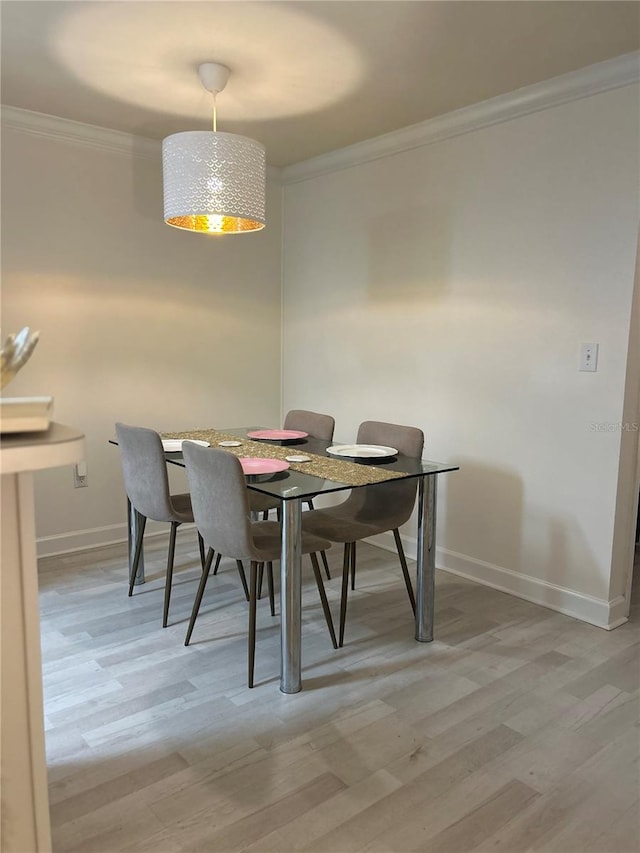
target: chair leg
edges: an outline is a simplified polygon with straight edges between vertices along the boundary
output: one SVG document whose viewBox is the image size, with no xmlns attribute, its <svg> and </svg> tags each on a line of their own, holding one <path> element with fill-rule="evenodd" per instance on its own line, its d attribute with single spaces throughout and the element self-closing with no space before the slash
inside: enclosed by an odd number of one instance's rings
<svg viewBox="0 0 640 853">
<path fill-rule="evenodd" d="M 354 541 L 351 545 L 351 589 L 355 591 L 355 583 L 356 561 L 356 544 Z"/>
<path fill-rule="evenodd" d="M 209 573 L 213 556 L 213 549 L 209 549 L 194 602 L 192 612 L 184 645 L 188 647 L 194 627 L 201 603 Z"/>
<path fill-rule="evenodd" d="M 320 553 L 323 564 L 327 579 L 331 581 L 331 576 L 327 559 L 326 552 L 322 551 Z"/>
<path fill-rule="evenodd" d="M 247 601 L 250 601 L 249 591 L 243 565 L 241 560 L 236 560 L 238 570 L 243 587 L 245 595 Z"/>
<path fill-rule="evenodd" d="M 331 576 L 326 554 L 326 551 L 321 552 L 321 557 L 326 575 L 327 579 L 330 580 Z M 312 510 L 314 509 L 313 498 L 306 501 L 308 509 Z"/>
<path fill-rule="evenodd" d="M 345 543 L 343 562 L 342 585 L 340 612 L 339 641 L 339 646 L 343 647 L 346 616 L 348 589 L 349 583 L 350 556 L 351 552 L 351 543 Z"/>
<path fill-rule="evenodd" d="M 203 538 L 198 530 L 198 541 L 200 557 L 201 567 L 203 570 L 205 563 L 206 559 L 205 552 L 205 544 Z"/>
<path fill-rule="evenodd" d="M 213 548 L 208 548 L 206 553 L 205 560 L 202 566 L 203 570 L 207 559 L 209 559 L 209 555 L 211 555 L 211 560 L 213 557 L 214 553 L 215 553 Z M 214 573 L 215 575 L 215 570 Z"/>
<path fill-rule="evenodd" d="M 343 556 L 343 567 L 345 561 L 349 561 L 349 567 L 350 565 L 350 544 L 352 543 L 345 543 L 344 545 Z"/>
<path fill-rule="evenodd" d="M 167 627 L 170 600 L 171 592 L 175 550 L 176 534 L 179 522 L 172 522 L 171 526 L 169 546 L 167 561 L 165 588 L 164 599 L 163 617 L 162 628 Z"/>
<path fill-rule="evenodd" d="M 310 556 L 315 577 L 327 625 L 334 649 L 338 648 L 333 622 L 332 618 L 318 561 L 316 554 L 312 552 Z"/>
<path fill-rule="evenodd" d="M 260 600 L 262 593 L 263 578 L 264 568 L 264 563 L 259 563 L 258 566 L 257 591 L 257 599 Z"/>
<path fill-rule="evenodd" d="M 406 559 L 399 532 L 397 528 L 393 530 L 393 532 L 397 550 L 401 565 L 404 579 L 412 609 L 415 617 L 416 605 L 414 593 L 411 580 L 406 561 Z"/>
<path fill-rule="evenodd" d="M 250 603 L 249 624 L 248 647 L 248 687 L 253 689 L 254 683 L 255 649 L 256 635 L 257 583 L 257 563 L 251 560 L 250 567 Z"/>
<path fill-rule="evenodd" d="M 142 551 L 143 537 L 147 518 L 144 516 L 140 516 L 139 522 L 137 539 L 135 547 L 134 558 L 130 574 L 129 592 L 128 593 L 129 597 L 131 597 L 133 593 L 133 589 L 140 559 Z"/>
<path fill-rule="evenodd" d="M 217 555 L 213 573 L 215 575 L 217 574 L 221 559 L 221 555 L 219 552 Z M 214 551 L 210 548 L 211 555 L 213 556 Z"/>
<path fill-rule="evenodd" d="M 275 616 L 274 584 L 273 571 L 273 566 L 272 562 L 267 562 L 267 578 L 269 598 L 270 604 L 271 616 Z"/>
</svg>

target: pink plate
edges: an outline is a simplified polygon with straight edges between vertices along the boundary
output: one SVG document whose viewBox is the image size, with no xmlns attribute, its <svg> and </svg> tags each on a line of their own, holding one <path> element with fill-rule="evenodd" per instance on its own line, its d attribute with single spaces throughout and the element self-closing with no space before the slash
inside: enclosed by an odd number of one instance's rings
<svg viewBox="0 0 640 853">
<path fill-rule="evenodd" d="M 245 475 L 270 474 L 283 471 L 290 467 L 287 461 L 269 458 L 255 457 L 240 457 L 240 462 Z"/>
<path fill-rule="evenodd" d="M 290 440 L 306 438 L 309 434 L 306 432 L 294 430 L 265 429 L 261 430 L 256 430 L 247 433 L 247 437 L 264 440 Z"/>
</svg>

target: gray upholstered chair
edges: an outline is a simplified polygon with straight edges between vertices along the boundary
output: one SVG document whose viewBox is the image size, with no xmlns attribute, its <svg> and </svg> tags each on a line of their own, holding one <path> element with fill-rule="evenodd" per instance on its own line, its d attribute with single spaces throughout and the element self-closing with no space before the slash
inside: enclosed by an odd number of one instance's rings
<svg viewBox="0 0 640 853">
<path fill-rule="evenodd" d="M 281 527 L 277 522 L 267 521 L 251 522 L 249 493 L 239 459 L 230 453 L 185 442 L 183 452 L 190 489 L 195 522 L 204 541 L 219 553 L 227 557 L 250 561 L 250 603 L 248 669 L 248 686 L 253 687 L 254 673 L 258 566 L 264 563 L 268 565 L 281 557 Z M 303 534 L 301 545 L 302 553 L 311 555 L 314 573 L 333 646 L 337 648 L 333 624 L 315 552 L 325 550 L 331 542 L 311 534 Z M 211 551 L 208 556 L 196 596 L 184 645 L 189 644 L 204 592 L 211 563 Z"/>
<path fill-rule="evenodd" d="M 417 479 L 398 481 L 392 481 L 353 490 L 348 498 L 337 506 L 303 513 L 302 520 L 303 530 L 326 538 L 334 542 L 344 543 L 343 572 L 340 617 L 339 646 L 343 646 L 350 570 L 353 590 L 355 583 L 356 541 L 391 530 L 393 533 L 411 606 L 415 614 L 415 597 L 398 528 L 409 519 L 415 503 L 417 487 Z M 371 421 L 360 424 L 357 437 L 357 443 L 391 446 L 397 449 L 400 454 L 416 458 L 421 458 L 424 442 L 423 432 L 418 428 Z"/>
<path fill-rule="evenodd" d="M 141 553 L 146 520 L 171 523 L 171 528 L 166 573 L 163 616 L 163 628 L 167 625 L 170 600 L 177 527 L 183 523 L 194 523 L 189 493 L 170 495 L 166 460 L 161 439 L 157 432 L 150 429 L 116 423 L 116 434 L 120 452 L 125 489 L 131 505 L 141 516 L 130 577 L 129 597 L 132 593 Z M 201 564 L 204 568 L 204 544 L 198 534 Z"/>
<path fill-rule="evenodd" d="M 256 492 L 250 493 L 250 511 L 256 515 L 261 515 L 263 520 L 267 520 L 269 512 L 274 509 L 279 511 L 280 505 L 280 499 L 264 494 Z"/>
<path fill-rule="evenodd" d="M 335 421 L 332 416 L 305 410 L 290 410 L 285 417 L 283 428 L 307 432 L 310 437 L 328 441 L 333 439 Z M 267 520 L 270 511 L 275 509 L 279 514 L 280 508 L 280 501 L 276 498 L 256 492 L 249 492 L 250 511 L 256 515 L 261 515 L 263 520 Z M 322 550 L 321 557 L 327 578 L 331 579 L 326 553 Z M 258 586 L 258 599 L 261 595 L 262 583 L 262 570 L 259 575 Z M 215 564 L 213 574 L 217 574 L 220 561 L 218 557 Z M 306 504 L 313 509 L 313 500 L 309 499 Z"/>
<path fill-rule="evenodd" d="M 283 427 L 283 429 L 304 431 L 308 433 L 310 437 L 327 441 L 332 441 L 335 425 L 335 419 L 331 416 L 327 415 L 305 410 L 299 410 L 290 410 L 285 417 Z"/>
<path fill-rule="evenodd" d="M 304 431 L 308 433 L 310 437 L 331 442 L 333 438 L 335 426 L 335 420 L 332 416 L 311 411 L 294 409 L 288 412 L 284 420 L 283 428 L 288 429 Z M 327 578 L 331 579 L 326 553 L 322 550 L 321 557 Z M 315 508 L 311 497 L 306 503 L 310 509 Z"/>
</svg>

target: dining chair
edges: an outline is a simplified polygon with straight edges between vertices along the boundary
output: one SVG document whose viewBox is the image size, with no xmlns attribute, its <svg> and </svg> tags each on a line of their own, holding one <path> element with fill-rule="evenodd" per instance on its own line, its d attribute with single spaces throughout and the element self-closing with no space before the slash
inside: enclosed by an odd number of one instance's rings
<svg viewBox="0 0 640 853">
<path fill-rule="evenodd" d="M 284 418 L 283 429 L 296 430 L 307 432 L 310 437 L 327 441 L 332 441 L 335 427 L 335 421 L 332 416 L 311 411 L 295 409 L 289 411 Z"/>
<path fill-rule="evenodd" d="M 284 420 L 283 428 L 304 431 L 308 433 L 311 438 L 332 442 L 335 426 L 335 420 L 332 416 L 307 410 L 294 409 L 288 412 Z M 321 556 L 327 579 L 331 579 L 326 553 L 322 551 Z M 305 502 L 309 509 L 314 509 L 313 498 L 309 498 Z"/>
<path fill-rule="evenodd" d="M 331 416 L 306 410 L 296 410 L 289 411 L 285 417 L 283 428 L 307 432 L 310 437 L 328 441 L 332 441 L 335 424 L 335 419 Z M 269 495 L 251 491 L 249 497 L 251 511 L 255 517 L 261 516 L 263 520 L 267 520 L 270 512 L 275 509 L 279 516 L 281 505 L 280 500 Z M 332 579 L 326 554 L 323 550 L 320 554 L 327 579 Z M 258 598 L 261 598 L 262 582 L 262 571 L 260 571 L 258 579 Z M 218 558 L 214 566 L 213 575 L 217 574 L 220 561 Z M 313 508 L 313 498 L 306 501 L 308 507 Z"/>
<path fill-rule="evenodd" d="M 302 520 L 303 530 L 344 545 L 342 585 L 340 612 L 339 645 L 343 645 L 344 637 L 349 579 L 351 573 L 351 587 L 355 588 L 356 552 L 356 542 L 365 538 L 392 530 L 411 607 L 415 615 L 415 597 L 398 528 L 410 518 L 415 503 L 417 487 L 417 479 L 390 481 L 352 490 L 348 498 L 337 506 L 303 513 Z M 415 458 L 421 458 L 424 444 L 424 433 L 418 428 L 367 420 L 360 425 L 357 436 L 357 443 L 382 445 L 394 447 L 400 454 Z"/>
<path fill-rule="evenodd" d="M 281 525 L 272 521 L 251 521 L 249 494 L 239 458 L 226 451 L 199 446 L 187 441 L 183 446 L 183 455 L 189 482 L 195 523 L 203 540 L 218 553 L 231 558 L 250 561 L 250 594 L 248 650 L 248 686 L 253 688 L 254 678 L 258 566 L 265 563 L 270 570 L 272 562 L 281 558 Z M 316 553 L 331 546 L 330 541 L 312 534 L 303 534 L 301 541 L 301 554 L 310 554 L 314 573 L 333 647 L 337 648 L 334 628 Z M 211 562 L 208 556 L 196 595 L 184 645 L 189 644 L 206 585 Z"/>
<path fill-rule="evenodd" d="M 160 435 L 151 429 L 116 423 L 116 433 L 120 454 L 125 490 L 132 507 L 141 517 L 138 528 L 128 593 L 131 597 L 142 551 L 143 537 L 147 519 L 171 524 L 167 562 L 162 626 L 166 628 L 170 602 L 177 528 L 183 523 L 193 523 L 194 520 L 189 493 L 171 495 L 165 456 Z M 200 557 L 202 568 L 205 563 L 203 539 L 198 535 Z"/>
</svg>

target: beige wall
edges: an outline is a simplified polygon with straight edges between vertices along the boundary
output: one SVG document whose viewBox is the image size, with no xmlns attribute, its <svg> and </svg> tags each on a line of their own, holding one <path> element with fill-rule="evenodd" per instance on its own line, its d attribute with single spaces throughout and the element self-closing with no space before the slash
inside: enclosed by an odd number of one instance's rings
<svg viewBox="0 0 640 853">
<path fill-rule="evenodd" d="M 281 338 L 280 188 L 271 185 L 268 197 L 268 226 L 263 232 L 218 239 L 178 231 L 163 224 L 161 161 L 4 129 L 2 139 L 2 327 L 4 335 L 27 324 L 41 332 L 41 339 L 27 367 L 5 391 L 10 395 L 52 394 L 55 399 L 54 418 L 86 431 L 89 488 L 74 490 L 70 469 L 41 472 L 36 478 L 36 514 L 42 554 L 123 537 L 124 502 L 117 450 L 107 444 L 116 420 L 163 429 L 278 422 L 280 416 Z M 175 487 L 184 483 L 182 472 L 174 473 Z"/>
<path fill-rule="evenodd" d="M 621 430 L 601 431 L 592 425 L 622 422 L 638 218 L 638 86 L 627 86 L 412 150 L 285 186 L 284 232 L 284 409 L 296 403 L 335 414 L 337 439 L 353 440 L 359 421 L 371 418 L 418 425 L 426 431 L 426 457 L 460 464 L 460 472 L 440 478 L 438 564 L 603 625 L 611 621 L 612 544 L 621 446 Z M 598 373 L 578 373 L 580 342 L 600 343 Z"/>
<path fill-rule="evenodd" d="M 268 200 L 269 227 L 262 233 L 218 240 L 177 232 L 162 225 L 160 160 L 3 129 L 2 326 L 5 334 L 28 323 L 43 336 L 29 365 L 9 388 L 10 395 L 53 393 L 56 418 L 87 431 L 89 489 L 73 490 L 70 470 L 44 472 L 37 477 L 37 515 L 41 554 L 123 538 L 124 506 L 117 451 L 106 444 L 116 419 L 163 428 L 279 422 L 281 411 L 298 405 L 334 413 L 338 439 L 352 440 L 361 419 L 376 418 L 419 424 L 426 432 L 426 456 L 460 464 L 461 472 L 440 479 L 438 565 L 606 626 L 621 612 L 630 552 L 625 533 L 631 526 L 636 436 L 593 426 L 628 420 L 640 367 L 630 322 L 638 217 L 638 89 L 633 85 L 285 187 L 284 258 L 284 349 L 281 353 L 281 189 L 272 183 Z M 600 342 L 599 372 L 577 372 L 581 341 Z M 174 488 L 186 485 L 182 473 L 173 471 Z M 404 533 L 411 549 L 412 525 Z"/>
</svg>

